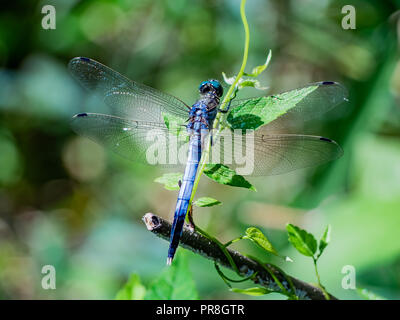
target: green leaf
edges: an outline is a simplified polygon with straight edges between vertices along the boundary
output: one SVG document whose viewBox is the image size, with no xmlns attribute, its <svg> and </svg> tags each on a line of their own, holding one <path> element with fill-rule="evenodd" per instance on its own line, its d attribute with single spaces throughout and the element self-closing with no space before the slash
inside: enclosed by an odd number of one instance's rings
<svg viewBox="0 0 400 320">
<path fill-rule="evenodd" d="M 257 228 L 253 227 L 250 227 L 246 229 L 246 236 L 243 237 L 243 239 L 248 239 L 252 241 L 262 248 L 263 249 L 281 258 L 288 262 L 293 262 L 293 261 L 290 257 L 286 256 L 280 255 L 277 251 L 273 246 L 267 237 Z"/>
<path fill-rule="evenodd" d="M 241 89 L 245 87 L 253 87 L 259 90 L 265 90 L 269 87 L 263 87 L 261 86 L 259 81 L 254 79 L 248 79 L 241 81 L 239 85 L 239 89 Z"/>
<path fill-rule="evenodd" d="M 241 289 L 239 288 L 231 288 L 230 290 L 233 292 L 240 293 L 252 296 L 259 296 L 267 294 L 274 292 L 265 288 L 258 287 L 254 287 L 252 288 Z"/>
<path fill-rule="evenodd" d="M 235 77 L 227 77 L 227 75 L 223 72 L 222 71 L 222 75 L 224 79 L 224 80 L 227 84 L 232 85 L 234 83 L 235 79 Z"/>
<path fill-rule="evenodd" d="M 259 90 L 265 90 L 269 88 L 267 87 L 263 87 L 258 80 L 254 79 L 248 79 L 240 78 L 238 82 L 238 88 L 239 90 L 245 87 L 253 87 Z M 225 73 L 223 72 L 222 71 L 223 78 L 224 76 L 224 80 L 227 84 L 231 85 L 234 83 L 235 77 L 227 77 Z"/>
<path fill-rule="evenodd" d="M 319 242 L 319 249 L 318 258 L 320 257 L 327 246 L 329 244 L 330 240 L 330 235 L 331 229 L 330 225 L 328 225 L 325 230 Z"/>
<path fill-rule="evenodd" d="M 285 113 L 294 107 L 311 93 L 318 88 L 318 84 L 297 89 L 273 96 L 263 97 L 246 100 L 244 103 L 232 109 L 228 115 L 227 120 L 232 129 L 256 129 L 259 127 L 269 123 Z"/>
<path fill-rule="evenodd" d="M 156 280 L 151 284 L 146 293 L 145 300 L 193 300 L 199 298 L 188 264 L 185 254 L 178 252 L 171 266 L 168 266 Z"/>
<path fill-rule="evenodd" d="M 314 236 L 306 231 L 298 227 L 291 224 L 287 224 L 286 228 L 288 232 L 289 240 L 296 249 L 303 255 L 313 257 L 316 252 L 317 248 L 317 242 Z"/>
<path fill-rule="evenodd" d="M 368 290 L 364 288 L 357 288 L 356 290 L 360 297 L 366 300 L 387 300 L 387 299 L 381 296 L 377 295 L 369 290 Z"/>
<path fill-rule="evenodd" d="M 209 207 L 222 204 L 223 203 L 213 198 L 209 197 L 202 197 L 198 199 L 193 203 L 193 204 L 199 207 Z"/>
<path fill-rule="evenodd" d="M 162 113 L 162 114 L 164 121 L 165 124 L 169 130 L 179 127 L 183 127 L 181 126 L 182 122 L 182 119 L 172 114 L 166 113 Z M 184 130 L 184 127 L 183 128 Z"/>
<path fill-rule="evenodd" d="M 246 229 L 246 235 L 244 238 L 248 239 L 252 241 L 258 245 L 258 246 L 267 251 L 275 255 L 279 256 L 278 252 L 276 250 L 266 236 L 257 228 L 253 227 L 250 227 Z"/>
<path fill-rule="evenodd" d="M 182 118 L 168 113 L 162 113 L 163 118 L 164 122 L 170 133 L 179 137 L 178 140 L 181 141 L 189 141 L 189 136 L 187 133 L 186 127 L 183 125 Z"/>
<path fill-rule="evenodd" d="M 239 175 L 233 170 L 224 165 L 220 164 L 207 164 L 205 167 L 204 173 L 211 179 L 221 184 L 245 188 L 256 191 L 255 187 L 246 180 L 243 176 Z"/>
<path fill-rule="evenodd" d="M 265 63 L 262 65 L 255 67 L 250 74 L 244 73 L 245 76 L 257 77 L 259 75 L 267 68 L 270 62 L 272 56 L 272 52 L 270 49 Z"/>
<path fill-rule="evenodd" d="M 163 184 L 165 189 L 170 190 L 179 190 L 178 180 L 182 180 L 183 173 L 165 173 L 167 174 L 163 174 L 163 176 L 156 178 L 154 181 L 158 183 Z"/>
<path fill-rule="evenodd" d="M 135 274 L 131 274 L 131 275 L 128 281 L 124 286 L 117 294 L 115 299 L 118 300 L 143 300 L 143 299 L 145 295 L 146 291 L 145 287 L 141 284 L 140 280 L 139 275 Z"/>
</svg>

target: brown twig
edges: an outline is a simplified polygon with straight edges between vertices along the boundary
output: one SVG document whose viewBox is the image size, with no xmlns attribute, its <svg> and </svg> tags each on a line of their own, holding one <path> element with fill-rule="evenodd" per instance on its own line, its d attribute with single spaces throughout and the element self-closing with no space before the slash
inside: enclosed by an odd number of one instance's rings
<svg viewBox="0 0 400 320">
<path fill-rule="evenodd" d="M 218 245 L 218 244 L 195 231 L 193 232 L 188 228 L 185 227 L 181 236 L 180 245 L 185 248 L 208 259 L 212 260 L 227 268 L 233 269 L 228 260 Z M 279 288 L 270 274 L 266 269 L 257 262 L 247 257 L 242 255 L 238 252 L 227 248 L 241 275 L 246 276 L 257 273 L 252 280 L 256 283 L 270 290 L 279 291 Z M 290 279 L 295 289 L 295 293 L 300 299 L 325 300 L 325 297 L 321 289 L 293 277 L 283 274 L 272 265 L 266 264 L 267 267 L 274 272 L 274 274 L 289 292 L 291 289 L 286 278 Z M 170 236 L 171 224 L 165 220 L 152 213 L 148 213 L 143 216 L 143 220 L 148 230 L 152 232 L 163 239 L 168 240 Z M 334 296 L 330 295 L 330 298 L 336 300 Z"/>
</svg>

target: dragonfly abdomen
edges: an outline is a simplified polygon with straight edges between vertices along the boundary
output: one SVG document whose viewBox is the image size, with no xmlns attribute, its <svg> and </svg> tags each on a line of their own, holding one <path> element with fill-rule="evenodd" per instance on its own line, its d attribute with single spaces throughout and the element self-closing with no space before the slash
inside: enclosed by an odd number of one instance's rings
<svg viewBox="0 0 400 320">
<path fill-rule="evenodd" d="M 185 219 L 188 209 L 191 195 L 195 179 L 201 155 L 201 136 L 199 133 L 195 132 L 191 138 L 189 146 L 189 150 L 188 159 L 178 197 L 175 211 L 173 224 L 171 229 L 170 244 L 168 253 L 167 264 L 170 264 L 174 256 L 179 243 L 179 240 L 182 232 Z"/>
<path fill-rule="evenodd" d="M 190 199 L 202 151 L 202 134 L 204 135 L 208 129 L 209 126 L 207 110 L 207 106 L 202 103 L 197 103 L 193 105 L 190 114 L 190 119 L 187 128 L 191 135 L 189 146 L 188 157 L 181 186 L 178 197 L 174 217 L 174 219 L 171 231 L 170 244 L 168 253 L 167 264 L 170 264 L 175 254 L 183 228 L 186 215 L 189 207 Z"/>
</svg>

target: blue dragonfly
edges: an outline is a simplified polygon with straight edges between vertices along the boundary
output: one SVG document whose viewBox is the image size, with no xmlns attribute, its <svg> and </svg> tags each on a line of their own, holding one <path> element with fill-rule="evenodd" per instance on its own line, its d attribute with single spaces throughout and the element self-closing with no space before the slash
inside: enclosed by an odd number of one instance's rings
<svg viewBox="0 0 400 320">
<path fill-rule="evenodd" d="M 171 263 L 177 249 L 190 203 L 190 199 L 196 175 L 204 146 L 205 137 L 209 134 L 219 108 L 220 100 L 223 94 L 223 88 L 217 80 L 209 80 L 201 82 L 199 89 L 200 98 L 190 107 L 182 101 L 175 97 L 129 79 L 104 65 L 89 58 L 77 57 L 69 61 L 69 69 L 74 77 L 87 89 L 104 101 L 104 105 L 109 108 L 108 114 L 98 113 L 81 113 L 74 116 L 71 121 L 72 128 L 75 132 L 111 149 L 118 154 L 131 160 L 173 168 L 185 166 L 178 197 L 172 226 L 167 261 L 167 265 Z M 212 149 L 219 147 L 220 161 L 235 170 L 239 168 L 238 164 L 224 160 L 231 158 L 226 155 L 243 151 L 243 146 L 253 145 L 252 159 L 254 166 L 250 176 L 264 176 L 285 173 L 293 170 L 322 164 L 340 157 L 343 152 L 339 145 L 333 140 L 318 136 L 284 133 L 285 128 L 292 128 L 293 123 L 303 123 L 329 110 L 347 99 L 347 91 L 343 86 L 335 82 L 320 82 L 305 86 L 302 90 L 313 89 L 311 94 L 301 97 L 298 89 L 265 98 L 275 106 L 291 105 L 291 108 L 267 125 L 257 128 L 257 121 L 244 115 L 228 118 L 231 129 L 243 129 L 243 122 L 251 123 L 256 130 L 251 134 L 242 134 L 242 138 L 234 142 L 232 149 L 221 142 L 221 138 L 230 134 L 231 130 L 224 130 L 219 140 L 212 141 Z M 153 163 L 148 159 L 148 151 L 155 141 L 148 138 L 150 132 L 163 143 L 159 145 L 158 153 L 168 152 L 176 158 L 176 152 L 169 150 L 171 143 L 178 147 L 187 146 L 184 160 Z M 244 100 L 233 100 L 230 105 L 232 115 L 246 104 L 255 108 L 262 97 Z M 177 124 L 171 126 L 172 120 Z"/>
</svg>

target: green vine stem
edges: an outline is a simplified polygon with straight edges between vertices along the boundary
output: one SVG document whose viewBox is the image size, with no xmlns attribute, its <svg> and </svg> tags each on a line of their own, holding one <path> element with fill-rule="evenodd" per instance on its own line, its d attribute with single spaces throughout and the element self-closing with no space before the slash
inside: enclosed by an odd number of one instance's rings
<svg viewBox="0 0 400 320">
<path fill-rule="evenodd" d="M 292 281 L 291 280 L 282 269 L 281 269 L 275 265 L 264 263 L 257 258 L 253 256 L 247 255 L 247 257 L 248 257 L 255 261 L 260 265 L 269 273 L 281 290 L 280 294 L 281 293 L 293 300 L 299 300 L 295 293 L 295 288 Z M 270 265 L 281 273 L 286 281 L 287 281 L 290 287 L 292 292 L 290 292 L 284 287 L 282 283 L 275 275 L 273 271 L 269 266 L 271 266 Z"/>
<path fill-rule="evenodd" d="M 271 277 L 281 290 L 280 292 L 293 300 L 298 300 L 298 298 L 295 294 L 295 289 L 291 280 L 284 271 L 277 267 L 273 266 L 275 268 L 282 274 L 288 283 L 292 291 L 292 293 L 287 290 L 275 275 L 274 273 L 267 264 L 262 262 L 258 259 L 252 256 L 246 255 L 251 259 L 258 262 L 260 266 L 261 266 L 269 273 Z M 208 234 L 200 228 L 196 227 L 196 231 L 218 244 L 218 245 L 226 257 L 230 264 L 233 270 L 240 276 L 241 276 L 240 272 L 237 266 L 234 262 L 232 257 L 227 249 L 227 247 L 234 243 L 246 238 L 244 236 L 238 237 L 230 241 L 223 245 L 219 240 L 212 236 Z M 250 280 L 256 276 L 257 272 L 249 276 L 242 279 L 238 280 L 231 279 L 224 275 L 218 266 L 216 262 L 214 264 L 216 269 L 218 273 L 227 285 L 231 287 L 229 282 L 242 282 Z M 320 289 L 323 290 L 323 288 Z"/>
<path fill-rule="evenodd" d="M 234 243 L 239 241 L 245 238 L 245 236 L 241 236 L 239 237 L 234 239 L 230 241 L 225 244 L 225 247 L 227 247 Z"/>
<path fill-rule="evenodd" d="M 196 231 L 217 244 L 228 260 L 232 268 L 236 273 L 240 275 L 240 272 L 233 260 L 231 256 L 227 250 L 225 245 L 220 242 L 219 240 L 214 237 L 210 235 L 200 228 L 196 226 Z"/>
<path fill-rule="evenodd" d="M 226 276 L 221 270 L 217 262 L 214 262 L 214 265 L 218 273 L 225 282 L 226 282 L 229 287 L 231 287 L 230 283 L 229 282 L 237 283 L 244 282 L 250 280 L 252 280 L 257 274 L 257 272 L 254 273 L 249 276 L 242 279 L 236 280 L 238 279 L 232 279 Z"/>
<path fill-rule="evenodd" d="M 243 23 L 245 34 L 244 50 L 242 64 L 240 69 L 234 81 L 230 87 L 221 104 L 220 109 L 225 111 L 227 105 L 232 98 L 240 79 L 244 74 L 244 70 L 247 64 L 250 36 L 249 28 L 247 20 L 245 13 L 245 8 L 246 0 L 242 0 L 241 3 L 240 10 L 241 18 Z M 188 212 L 191 208 L 194 197 L 197 191 L 198 185 L 202 174 L 208 161 L 211 145 L 211 140 L 209 135 L 206 143 L 207 143 L 206 147 L 203 151 L 200 162 L 199 166 L 199 170 L 197 174 L 195 179 L 194 184 L 189 203 Z M 217 137 L 224 127 L 220 125 L 223 114 L 222 112 L 219 112 L 216 117 L 213 124 L 213 130 L 216 131 L 216 135 Z"/>
<path fill-rule="evenodd" d="M 327 292 L 325 288 L 322 284 L 320 278 L 317 266 L 317 259 L 313 258 L 313 260 L 315 271 L 317 277 L 318 285 L 322 291 L 326 299 L 326 300 L 330 300 L 329 294 Z"/>
</svg>

